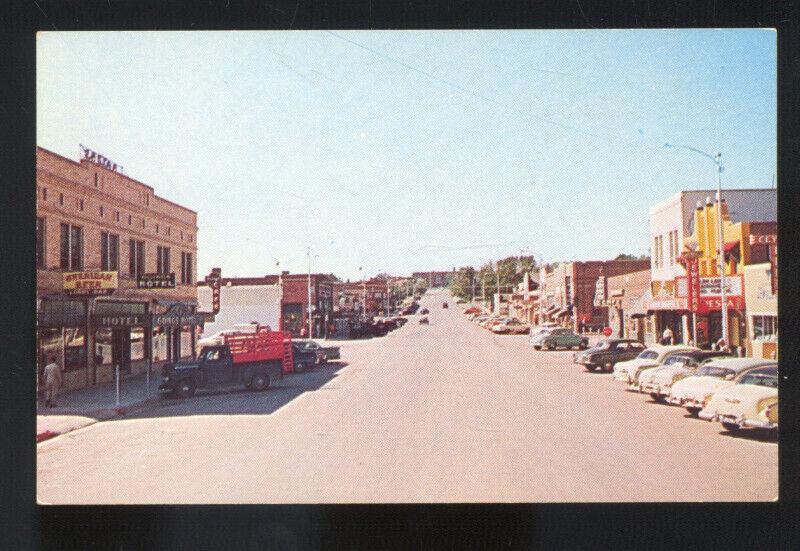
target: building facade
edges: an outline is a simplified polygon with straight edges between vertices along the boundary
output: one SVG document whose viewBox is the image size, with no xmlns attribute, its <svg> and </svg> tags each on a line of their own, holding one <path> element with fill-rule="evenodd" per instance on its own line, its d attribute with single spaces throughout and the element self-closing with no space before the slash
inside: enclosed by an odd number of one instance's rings
<svg viewBox="0 0 800 551">
<path fill-rule="evenodd" d="M 676 282 L 687 274 L 680 260 L 687 240 L 695 231 L 696 218 L 695 213 L 698 203 L 703 206 L 716 195 L 716 190 L 698 190 L 682 191 L 651 207 L 649 211 L 649 225 L 651 260 L 651 299 L 648 304 L 648 310 L 652 315 L 652 334 L 661 335 L 667 326 L 673 333 L 675 342 L 685 343 L 692 338 L 690 331 L 692 323 L 686 296 L 679 296 L 681 290 L 676 286 Z M 740 221 L 765 222 L 775 221 L 777 210 L 777 193 L 775 189 L 737 189 L 723 191 L 723 196 L 728 206 L 729 221 L 735 223 Z M 706 328 L 699 327 L 696 342 L 700 343 L 709 339 Z M 706 222 L 714 223 L 713 215 Z"/>
<path fill-rule="evenodd" d="M 540 321 L 556 321 L 563 325 L 572 327 L 577 331 L 598 331 L 608 325 L 608 307 L 594 304 L 598 278 L 602 276 L 607 278 L 645 270 L 650 265 L 650 260 L 610 260 L 606 261 L 589 261 L 561 263 L 550 270 L 543 268 L 540 274 Z"/>
<path fill-rule="evenodd" d="M 338 317 L 350 317 L 355 315 L 369 318 L 375 316 L 382 315 L 393 307 L 387 303 L 390 298 L 391 285 L 387 280 L 374 278 L 369 280 L 350 282 L 339 282 L 334 285 L 333 290 L 335 302 L 334 311 Z"/>
<path fill-rule="evenodd" d="M 439 271 L 417 272 L 412 272 L 412 278 L 417 279 L 424 279 L 427 281 L 430 288 L 440 288 L 449 286 L 451 280 L 456 271 L 455 268 L 451 271 Z"/>
<path fill-rule="evenodd" d="M 645 303 L 649 295 L 650 285 L 650 269 L 639 271 L 607 278 L 603 276 L 598 277 L 595 299 L 596 305 L 608 307 L 608 326 L 612 331 L 611 337 L 636 339 L 643 343 L 647 340 L 647 313 Z"/>
<path fill-rule="evenodd" d="M 154 189 L 121 173 L 108 161 L 87 150 L 78 162 L 38 146 L 36 180 L 37 205 L 36 242 L 37 311 L 37 357 L 39 372 L 53 355 L 63 368 L 65 388 L 79 388 L 113 379 L 117 364 L 123 376 L 140 373 L 160 362 L 179 359 L 194 354 L 197 329 L 203 318 L 196 314 L 197 213 L 154 194 Z"/>
<path fill-rule="evenodd" d="M 333 274 L 314 273 L 310 274 L 292 274 L 286 271 L 279 274 L 256 277 L 223 277 L 220 269 L 215 267 L 200 285 L 207 286 L 213 281 L 218 280 L 220 287 L 220 314 L 225 309 L 224 292 L 225 288 L 248 286 L 254 288 L 280 286 L 280 330 L 288 331 L 295 337 L 308 336 L 309 292 L 311 297 L 311 336 L 324 338 L 327 334 L 334 308 L 333 287 L 338 280 Z M 220 327 L 220 329 L 228 329 L 232 327 Z M 236 322 L 246 323 L 252 320 Z"/>
</svg>

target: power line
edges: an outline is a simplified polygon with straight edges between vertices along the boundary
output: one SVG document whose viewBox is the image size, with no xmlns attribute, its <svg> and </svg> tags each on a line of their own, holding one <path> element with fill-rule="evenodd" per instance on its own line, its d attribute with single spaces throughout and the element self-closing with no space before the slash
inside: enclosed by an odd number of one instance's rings
<svg viewBox="0 0 800 551">
<path fill-rule="evenodd" d="M 466 94 L 516 113 L 562 129 L 588 136 L 616 145 L 639 148 L 643 147 L 641 143 L 612 138 L 543 117 L 520 109 L 514 106 L 487 96 L 418 68 L 332 31 L 327 30 L 326 33 L 351 44 L 372 54 L 392 62 L 435 81 L 460 91 Z"/>
</svg>

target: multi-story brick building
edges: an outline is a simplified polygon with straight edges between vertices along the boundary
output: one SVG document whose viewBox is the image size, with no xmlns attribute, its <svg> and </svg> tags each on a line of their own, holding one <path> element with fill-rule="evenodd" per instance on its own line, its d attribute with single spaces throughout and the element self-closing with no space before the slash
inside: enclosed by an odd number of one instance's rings
<svg viewBox="0 0 800 551">
<path fill-rule="evenodd" d="M 352 282 L 341 282 L 334 284 L 333 289 L 335 300 L 334 311 L 341 316 L 347 316 L 356 314 L 370 316 L 378 315 L 386 311 L 387 307 L 388 288 L 386 279 L 373 278 L 369 280 Z"/>
<path fill-rule="evenodd" d="M 197 213 L 191 210 L 155 195 L 153 188 L 121 173 L 109 162 L 89 152 L 78 162 L 39 147 L 37 151 L 37 214 L 36 235 L 38 368 L 42 368 L 48 357 L 55 356 L 65 371 L 65 387 L 78 388 L 110 379 L 117 364 L 123 374 L 140 373 L 153 362 L 178 359 L 193 354 L 197 326 L 203 321 L 196 313 L 196 289 Z M 138 288 L 137 279 L 146 274 L 161 274 L 152 279 L 176 280 L 174 288 Z M 90 295 L 86 286 L 106 287 L 102 296 Z"/>
<path fill-rule="evenodd" d="M 412 277 L 416 279 L 425 279 L 428 283 L 429 287 L 433 288 L 436 287 L 447 287 L 455 273 L 455 268 L 451 271 L 438 271 L 416 272 L 412 272 Z"/>
</svg>

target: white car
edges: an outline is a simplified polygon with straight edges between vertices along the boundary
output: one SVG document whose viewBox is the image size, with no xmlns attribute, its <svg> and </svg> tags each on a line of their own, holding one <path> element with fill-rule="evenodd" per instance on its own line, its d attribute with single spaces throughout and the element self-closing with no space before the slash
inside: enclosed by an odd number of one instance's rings
<svg viewBox="0 0 800 551">
<path fill-rule="evenodd" d="M 749 370 L 738 377 L 734 384 L 715 393 L 698 416 L 702 419 L 721 422 L 723 427 L 730 432 L 746 426 L 773 429 L 777 428 L 777 424 L 770 421 L 768 412 L 769 408 L 777 405 L 778 397 L 778 367 L 776 363 L 772 365 Z"/>
<path fill-rule="evenodd" d="M 641 372 L 648 368 L 660 366 L 668 356 L 675 353 L 688 351 L 699 350 L 695 347 L 684 345 L 660 345 L 656 344 L 648 347 L 632 360 L 619 362 L 614 366 L 613 379 L 627 383 L 630 389 L 635 390 L 639 390 L 638 381 L 638 377 Z"/>
<path fill-rule="evenodd" d="M 679 380 L 694 374 L 699 367 L 715 359 L 732 356 L 719 352 L 693 352 L 691 353 L 678 353 L 670 355 L 659 367 L 646 369 L 641 372 L 638 379 L 639 386 L 641 393 L 649 393 L 652 398 L 657 401 L 662 401 L 670 395 L 672 385 Z"/>
<path fill-rule="evenodd" d="M 753 358 L 727 358 L 723 359 L 716 359 L 700 367 L 693 375 L 680 380 L 672 385 L 671 392 L 667 400 L 670 403 L 684 407 L 692 416 L 696 416 L 706 405 L 715 393 L 734 384 L 738 377 L 749 370 L 764 366 L 773 365 L 776 361 L 772 360 Z"/>
</svg>

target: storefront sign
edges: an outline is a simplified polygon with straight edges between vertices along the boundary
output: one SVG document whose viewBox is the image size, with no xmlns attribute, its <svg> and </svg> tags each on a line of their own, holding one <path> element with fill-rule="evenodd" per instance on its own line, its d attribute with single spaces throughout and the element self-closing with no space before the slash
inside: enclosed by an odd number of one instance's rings
<svg viewBox="0 0 800 551">
<path fill-rule="evenodd" d="M 687 306 L 689 311 L 696 313 L 699 307 L 701 291 L 699 272 L 699 263 L 697 258 L 688 258 L 686 264 L 687 278 Z"/>
<path fill-rule="evenodd" d="M 721 295 L 721 278 L 717 277 L 701 277 L 699 280 L 699 295 L 702 297 L 717 297 Z M 725 277 L 725 283 L 726 295 L 731 296 L 743 296 L 743 291 L 742 278 L 741 274 L 738 274 Z"/>
<path fill-rule="evenodd" d="M 141 289 L 151 289 L 174 288 L 176 287 L 175 274 L 174 272 L 167 274 L 140 274 L 137 278 L 137 287 Z"/>
<path fill-rule="evenodd" d="M 92 322 L 95 327 L 128 327 L 143 326 L 147 325 L 147 315 L 93 315 Z"/>
<path fill-rule="evenodd" d="M 701 296 L 699 304 L 698 313 L 707 313 L 711 311 L 717 311 L 721 310 L 722 301 L 720 296 L 713 297 Z M 729 310 L 744 310 L 745 306 L 744 296 L 727 296 L 726 300 Z"/>
<path fill-rule="evenodd" d="M 203 315 L 192 312 L 189 306 L 183 303 L 176 303 L 169 308 L 165 313 L 152 315 L 152 326 L 156 327 L 160 326 L 179 327 L 186 325 L 199 325 L 203 323 L 205 319 Z"/>
<path fill-rule="evenodd" d="M 759 245 L 764 244 L 771 245 L 777 243 L 777 235 L 749 235 L 749 245 Z"/>
<path fill-rule="evenodd" d="M 111 294 L 118 286 L 118 271 L 84 271 L 82 272 L 63 272 L 63 289 L 67 294 L 82 295 L 104 295 Z"/>
</svg>

